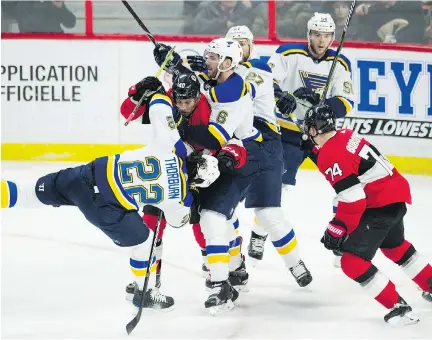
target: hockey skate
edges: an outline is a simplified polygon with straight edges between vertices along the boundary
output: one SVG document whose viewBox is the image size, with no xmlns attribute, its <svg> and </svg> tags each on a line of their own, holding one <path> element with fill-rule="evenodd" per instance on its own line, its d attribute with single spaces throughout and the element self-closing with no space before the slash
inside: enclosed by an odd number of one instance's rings
<svg viewBox="0 0 432 340">
<path fill-rule="evenodd" d="M 231 286 L 235 288 L 238 292 L 249 292 L 249 289 L 247 285 L 248 283 L 249 274 L 247 273 L 246 268 L 246 266 L 244 260 L 239 268 L 238 268 L 234 271 L 230 271 L 229 274 L 228 280 Z M 207 291 L 211 291 L 212 287 L 212 283 L 210 277 L 208 277 L 205 282 L 206 288 Z"/>
<path fill-rule="evenodd" d="M 258 261 L 261 261 L 263 258 L 265 242 L 267 238 L 267 234 L 266 236 L 261 236 L 252 231 L 250 241 L 248 247 L 248 257 L 249 255 L 251 265 L 254 267 L 257 265 Z"/>
<path fill-rule="evenodd" d="M 148 309 L 168 311 L 172 310 L 174 307 L 174 300 L 172 297 L 161 294 L 157 288 L 150 288 L 145 292 L 144 297 L 144 303 L 143 308 Z M 126 299 L 131 302 L 135 307 L 139 308 L 143 295 L 142 290 L 139 290 L 135 282 L 129 284 L 126 288 Z"/>
<path fill-rule="evenodd" d="M 400 296 L 398 301 L 395 305 L 390 311 L 389 313 L 384 316 L 384 321 L 390 324 L 395 325 L 410 325 L 418 323 L 420 320 L 416 317 L 411 314 L 412 309 Z"/>
<path fill-rule="evenodd" d="M 431 277 L 428 281 L 428 283 L 430 287 L 430 288 L 429 292 L 424 292 L 423 291 L 422 296 L 426 301 L 431 302 L 432 302 L 432 279 Z"/>
<path fill-rule="evenodd" d="M 205 302 L 205 308 L 208 308 L 210 315 L 217 315 L 224 310 L 231 310 L 235 307 L 233 302 L 237 300 L 239 293 L 230 285 L 228 281 L 222 281 L 220 282 L 212 282 L 211 287 L 210 294 Z"/>
<path fill-rule="evenodd" d="M 300 287 L 304 287 L 310 284 L 313 280 L 312 276 L 310 272 L 307 268 L 302 260 L 300 260 L 296 265 L 290 268 L 289 269 L 291 273 L 294 277 Z"/>
</svg>

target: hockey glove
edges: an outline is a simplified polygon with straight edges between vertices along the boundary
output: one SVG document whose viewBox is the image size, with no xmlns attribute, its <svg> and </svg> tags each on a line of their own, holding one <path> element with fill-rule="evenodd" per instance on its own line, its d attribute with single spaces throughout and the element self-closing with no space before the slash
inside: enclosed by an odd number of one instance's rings
<svg viewBox="0 0 432 340">
<path fill-rule="evenodd" d="M 243 145 L 241 141 L 236 139 L 231 139 L 219 152 L 217 155 L 219 170 L 222 173 L 233 173 L 235 169 L 239 169 L 239 168 L 243 167 L 246 162 L 247 156 L 247 152 Z"/>
<path fill-rule="evenodd" d="M 190 216 L 189 223 L 191 224 L 195 224 L 200 222 L 200 203 L 199 190 L 198 188 L 194 186 L 190 186 L 190 188 L 189 189 L 193 197 L 193 202 L 190 209 Z"/>
<path fill-rule="evenodd" d="M 194 151 L 188 156 L 187 161 L 187 167 L 189 178 L 189 182 L 191 186 L 195 186 L 201 188 L 205 188 L 209 186 L 219 177 L 220 173 L 218 166 L 218 160 L 214 157 L 209 155 L 205 155 L 202 151 Z"/>
<path fill-rule="evenodd" d="M 321 240 L 325 247 L 330 250 L 340 250 L 342 245 L 345 240 L 347 236 L 347 228 L 343 222 L 336 219 L 333 219 L 329 224 Z"/>
<path fill-rule="evenodd" d="M 205 58 L 203 56 L 191 55 L 193 56 L 188 56 L 186 57 L 187 61 L 193 71 L 200 72 L 205 72 L 207 71 L 206 62 Z"/>
<path fill-rule="evenodd" d="M 293 94 L 296 98 L 307 101 L 308 102 L 312 105 L 316 105 L 318 104 L 320 100 L 320 96 L 319 94 L 314 92 L 312 89 L 304 87 L 299 87 Z"/>
<path fill-rule="evenodd" d="M 295 110 L 297 106 L 295 98 L 290 92 L 284 91 L 277 94 L 277 100 L 276 105 L 278 109 L 282 115 L 283 118 L 289 118 L 289 115 Z"/>
<path fill-rule="evenodd" d="M 153 52 L 156 63 L 160 66 L 163 64 L 168 54 L 168 53 L 172 48 L 171 46 L 164 44 L 160 43 L 155 46 Z M 174 69 L 181 63 L 181 58 L 179 54 L 174 51 L 172 55 L 171 60 L 166 64 L 165 69 L 168 73 L 173 73 Z"/>
<path fill-rule="evenodd" d="M 148 103 L 153 95 L 157 93 L 165 94 L 164 88 L 161 82 L 158 78 L 149 76 L 145 78 L 139 82 L 135 85 L 130 87 L 128 94 L 133 101 L 138 102 L 144 96 L 145 96 L 144 100 L 142 104 Z"/>
</svg>

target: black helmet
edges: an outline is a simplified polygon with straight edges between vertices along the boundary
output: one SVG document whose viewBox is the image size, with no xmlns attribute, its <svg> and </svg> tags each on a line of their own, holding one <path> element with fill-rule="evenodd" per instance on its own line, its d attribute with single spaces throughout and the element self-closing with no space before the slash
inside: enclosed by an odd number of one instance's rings
<svg viewBox="0 0 432 340">
<path fill-rule="evenodd" d="M 198 100 L 200 96 L 200 84 L 197 77 L 193 72 L 188 74 L 181 74 L 175 78 L 172 87 L 173 91 L 172 91 L 174 102 L 178 99 L 188 99 L 192 98 L 193 99 Z"/>
<path fill-rule="evenodd" d="M 310 136 L 309 132 L 310 128 L 314 128 L 317 132 L 317 135 L 320 134 L 332 131 L 336 131 L 336 118 L 335 114 L 331 108 L 327 105 L 317 105 L 310 108 L 306 113 L 304 120 L 303 129 L 303 133 L 307 136 L 313 140 L 314 136 Z"/>
</svg>

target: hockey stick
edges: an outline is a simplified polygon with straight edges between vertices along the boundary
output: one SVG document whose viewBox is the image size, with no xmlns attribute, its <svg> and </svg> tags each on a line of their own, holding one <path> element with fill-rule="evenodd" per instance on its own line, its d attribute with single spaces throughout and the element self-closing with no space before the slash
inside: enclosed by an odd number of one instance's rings
<svg viewBox="0 0 432 340">
<path fill-rule="evenodd" d="M 142 104 L 146 97 L 146 94 L 144 93 L 127 119 L 124 125 L 127 126 L 132 120 L 136 113 L 138 109 Z M 157 78 L 158 78 L 165 67 L 170 60 L 174 51 L 175 47 L 174 45 L 173 47 L 168 53 L 165 60 L 164 61 L 155 76 Z"/>
<path fill-rule="evenodd" d="M 156 248 L 157 238 L 162 218 L 162 210 L 158 215 L 156 226 L 154 233 L 153 238 L 151 249 L 148 261 L 147 269 L 143 289 L 143 293 L 142 298 L 139 309 L 137 314 L 126 326 L 126 330 L 129 336 L 134 329 L 137 325 L 140 320 L 144 304 L 144 297 L 147 290 L 148 285 L 151 272 L 152 260 L 155 254 Z"/>
<path fill-rule="evenodd" d="M 350 10 L 346 19 L 346 22 L 342 32 L 337 50 L 333 61 L 331 67 L 326 84 L 325 84 L 323 92 L 320 100 L 319 105 L 323 105 L 326 98 L 327 93 L 334 74 L 339 57 L 342 48 L 346 33 L 354 11 L 357 1 L 353 0 L 351 5 Z"/>
<path fill-rule="evenodd" d="M 123 0 L 122 1 L 122 2 L 127 9 L 140 26 L 145 32 L 150 41 L 151 41 L 156 47 L 157 43 L 153 35 L 152 34 L 145 25 L 132 8 L 127 1 Z"/>
</svg>

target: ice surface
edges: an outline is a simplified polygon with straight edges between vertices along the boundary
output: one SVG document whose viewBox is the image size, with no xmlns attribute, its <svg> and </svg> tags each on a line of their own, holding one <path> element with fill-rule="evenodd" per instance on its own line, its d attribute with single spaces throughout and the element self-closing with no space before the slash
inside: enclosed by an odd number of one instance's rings
<svg viewBox="0 0 432 340">
<path fill-rule="evenodd" d="M 319 242 L 327 222 L 331 217 L 332 190 L 317 171 L 301 171 L 298 177 L 298 185 L 292 191 L 291 208 L 286 213 L 295 228 L 303 257 L 315 278 L 311 289 L 300 289 L 284 267 L 282 261 L 268 241 L 264 258 L 257 268 L 249 268 L 251 292 L 240 295 L 241 305 L 224 316 L 210 317 L 204 308 L 206 294 L 201 276 L 201 255 L 190 227 L 165 230 L 162 290 L 176 299 L 176 308 L 172 313 L 143 315 L 141 322 L 132 334 L 131 338 L 232 339 L 244 338 L 315 339 L 369 339 L 374 338 L 397 339 L 432 339 L 432 305 L 423 300 L 415 285 L 393 264 L 379 253 L 374 261 L 397 285 L 401 294 L 413 307 L 421 322 L 415 326 L 393 327 L 383 322 L 385 310 L 333 266 L 333 256 Z M 124 289 L 130 279 L 128 250 L 117 247 L 101 232 L 87 222 L 77 209 L 44 207 L 40 209 L 2 211 L 2 299 L 1 304 L 2 338 L 71 338 L 126 339 L 125 325 L 132 317 L 131 308 L 124 298 Z M 432 224 L 430 220 L 432 177 L 408 176 L 412 189 L 414 204 L 409 208 L 406 220 L 406 236 L 428 259 L 432 261 Z M 31 181 L 41 175 L 75 164 L 3 162 L 2 179 Z M 252 211 L 243 209 L 239 212 L 241 233 L 248 243 L 253 215 Z"/>
</svg>

